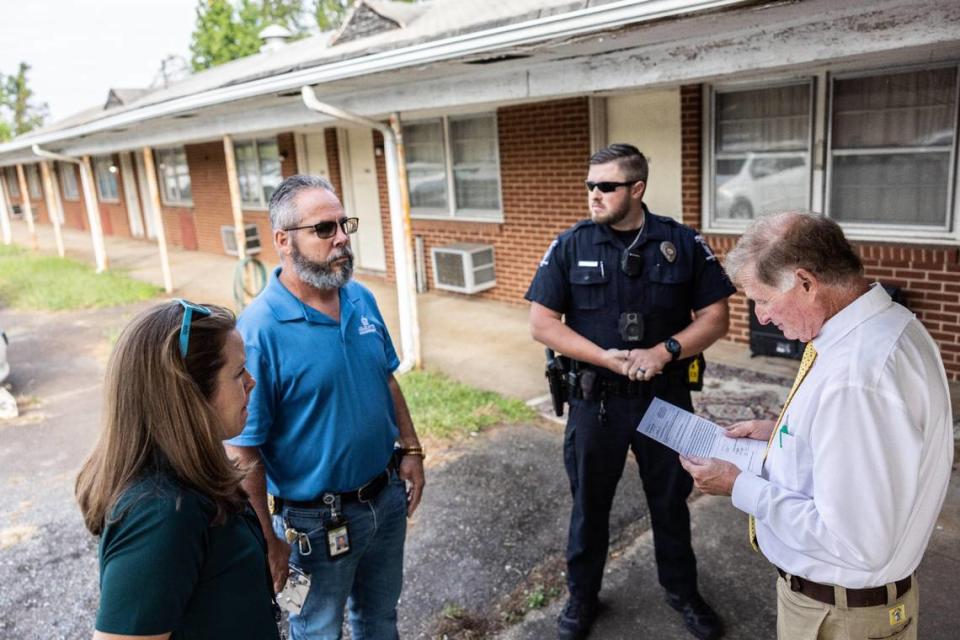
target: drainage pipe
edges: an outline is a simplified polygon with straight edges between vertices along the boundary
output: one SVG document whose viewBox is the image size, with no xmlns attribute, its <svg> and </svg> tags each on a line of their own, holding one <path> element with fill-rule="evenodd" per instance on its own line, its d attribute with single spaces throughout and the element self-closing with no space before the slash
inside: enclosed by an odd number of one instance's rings
<svg viewBox="0 0 960 640">
<path fill-rule="evenodd" d="M 405 173 L 400 161 L 402 150 L 402 139 L 399 134 L 399 126 L 395 129 L 380 122 L 348 112 L 320 101 L 310 86 L 302 86 L 301 93 L 304 103 L 309 109 L 339 120 L 361 125 L 379 131 L 383 137 L 390 211 L 391 231 L 394 254 L 400 328 L 400 339 L 402 358 L 396 373 L 402 373 L 421 366 L 419 328 L 411 246 L 412 237 L 409 213 L 409 199 L 405 194 Z M 396 113 L 391 119 L 396 119 L 398 126 L 399 122 Z"/>
</svg>

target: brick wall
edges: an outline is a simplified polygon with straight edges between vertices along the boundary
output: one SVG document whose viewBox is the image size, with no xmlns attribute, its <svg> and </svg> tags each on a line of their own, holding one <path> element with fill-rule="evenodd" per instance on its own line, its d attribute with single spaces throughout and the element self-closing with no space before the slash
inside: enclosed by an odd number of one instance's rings
<svg viewBox="0 0 960 640">
<path fill-rule="evenodd" d="M 82 230 L 88 229 L 87 214 L 83 202 L 82 189 L 79 172 L 79 168 L 74 163 L 63 163 L 58 166 L 58 171 L 72 171 L 75 177 L 78 190 L 78 195 L 76 199 L 68 199 L 64 194 L 62 184 L 58 174 L 56 181 L 56 188 L 60 189 L 60 193 L 64 211 L 64 226 L 75 229 Z"/>
<path fill-rule="evenodd" d="M 337 132 L 335 128 L 326 128 L 324 131 L 324 137 L 327 159 L 328 169 L 330 181 L 335 191 L 342 200 L 343 189 L 341 169 L 340 165 Z"/>
<path fill-rule="evenodd" d="M 960 249 L 954 246 L 923 245 L 870 242 L 853 242 L 864 263 L 866 277 L 902 288 L 906 296 L 906 304 L 914 312 L 937 342 L 949 377 L 953 380 L 960 380 Z M 701 219 L 701 165 L 702 93 L 699 85 L 681 87 L 683 222 L 699 228 Z M 749 340 L 749 314 L 745 296 L 740 291 L 731 298 L 731 327 L 727 338 L 744 344 Z M 721 258 L 735 245 L 738 235 L 707 234 L 707 240 Z"/>
<path fill-rule="evenodd" d="M 582 185 L 590 152 L 588 102 L 586 98 L 571 99 L 503 108 L 497 111 L 503 217 L 503 223 L 470 222 L 414 219 L 412 223 L 413 234 L 424 238 L 428 286 L 432 288 L 433 278 L 430 256 L 431 247 L 456 242 L 488 243 L 495 246 L 497 286 L 478 295 L 485 298 L 520 304 L 543 253 L 556 235 L 586 215 L 586 196 Z M 388 277 L 392 279 L 394 273 L 383 155 L 378 155 L 377 166 L 387 259 Z"/>
<path fill-rule="evenodd" d="M 190 172 L 193 201 L 193 207 L 179 207 L 162 205 L 164 223 L 170 244 L 212 253 L 224 254 L 220 227 L 234 225 L 227 180 L 226 163 L 222 140 L 211 142 L 184 146 Z M 259 230 L 262 249 L 258 257 L 265 262 L 274 262 L 278 259 L 273 246 L 267 210 L 243 209 L 244 224 L 256 224 Z M 281 171 L 284 178 L 296 173 L 296 158 L 293 133 L 285 133 L 277 136 L 279 151 L 284 158 L 281 162 Z M 191 234 L 195 241 L 191 243 Z"/>
<path fill-rule="evenodd" d="M 50 221 L 45 201 L 42 195 L 38 198 L 33 196 L 32 194 L 28 194 L 32 210 L 33 218 L 35 223 L 42 224 L 50 223 Z M 18 196 L 14 196 L 10 191 L 8 182 L 8 187 L 7 192 L 11 206 L 16 205 L 23 205 L 24 197 L 22 191 Z M 16 182 L 16 172 L 15 168 L 11 168 L 12 179 Z M 4 176 L 3 170 L 0 170 L 0 176 Z M 26 164 L 23 169 L 26 173 Z M 29 188 L 29 178 L 28 180 L 28 190 Z M 39 165 L 37 170 L 39 173 Z"/>
<path fill-rule="evenodd" d="M 118 198 L 114 201 L 100 201 L 97 192 L 98 204 L 102 228 L 105 235 L 132 237 L 125 201 L 125 194 L 119 170 L 120 164 L 117 156 L 110 156 L 111 162 L 117 168 L 116 177 Z M 95 172 L 95 164 L 91 161 L 91 170 Z M 96 176 L 94 172 L 94 188 L 96 191 Z"/>
<path fill-rule="evenodd" d="M 388 281 L 395 282 L 394 253 L 392 230 L 390 216 L 388 186 L 386 180 L 386 161 L 384 149 L 384 140 L 382 134 L 378 131 L 373 131 L 373 139 L 374 155 L 377 178 L 381 223 L 384 246 L 384 256 L 387 272 Z"/>
<path fill-rule="evenodd" d="M 701 227 L 701 166 L 702 92 L 701 85 L 685 85 L 680 88 L 681 114 L 681 202 L 682 210 L 681 219 L 684 224 L 697 229 Z"/>
</svg>

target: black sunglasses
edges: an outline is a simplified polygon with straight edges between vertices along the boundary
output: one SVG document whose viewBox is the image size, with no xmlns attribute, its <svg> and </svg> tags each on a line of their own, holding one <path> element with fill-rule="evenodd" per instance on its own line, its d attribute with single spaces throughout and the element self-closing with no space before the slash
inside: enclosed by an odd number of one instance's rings
<svg viewBox="0 0 960 640">
<path fill-rule="evenodd" d="M 330 238 L 336 235 L 338 226 L 346 234 L 353 234 L 358 230 L 359 218 L 355 217 L 348 217 L 335 221 L 324 221 L 311 225 L 282 229 L 285 231 L 290 231 L 308 229 L 312 229 L 319 238 L 326 239 Z"/>
<path fill-rule="evenodd" d="M 625 186 L 628 187 L 642 181 L 638 180 L 623 182 L 608 182 L 610 181 L 597 182 L 587 181 L 585 182 L 588 192 L 592 192 L 595 188 L 604 193 L 609 193 L 614 192 L 617 188 Z"/>
</svg>

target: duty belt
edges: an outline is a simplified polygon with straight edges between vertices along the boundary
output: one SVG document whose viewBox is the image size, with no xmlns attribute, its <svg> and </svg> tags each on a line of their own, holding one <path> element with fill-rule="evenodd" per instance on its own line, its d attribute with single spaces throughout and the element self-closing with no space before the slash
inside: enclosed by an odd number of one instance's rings
<svg viewBox="0 0 960 640">
<path fill-rule="evenodd" d="M 631 380 L 624 376 L 617 376 L 597 375 L 593 392 L 596 397 L 604 396 L 609 397 L 638 398 L 645 395 L 645 390 L 662 380 L 661 376 L 670 380 L 671 384 L 683 384 L 684 380 L 685 368 L 668 365 L 660 375 L 650 380 Z M 576 399 L 583 399 L 583 393 L 579 383 L 581 373 L 588 369 L 583 365 L 579 363 L 580 367 L 578 371 L 568 374 L 568 386 L 571 396 Z"/>
<path fill-rule="evenodd" d="M 280 514 L 284 507 L 304 509 L 318 509 L 326 507 L 330 504 L 324 501 L 325 496 L 339 497 L 341 504 L 352 502 L 369 502 L 375 499 L 389 483 L 390 472 L 396 468 L 394 458 L 392 458 L 386 469 L 358 489 L 339 493 L 325 492 L 319 497 L 311 500 L 302 501 L 285 499 L 274 496 L 268 496 L 271 502 L 270 509 L 271 514 Z"/>
<path fill-rule="evenodd" d="M 789 575 L 777 566 L 777 573 L 787 581 L 791 590 L 807 596 L 816 601 L 833 606 L 835 602 L 834 586 L 830 585 L 817 583 L 797 576 Z M 880 587 L 856 589 L 846 588 L 847 607 L 858 608 L 885 605 L 889 602 L 886 585 Z M 894 583 L 896 590 L 896 598 L 898 599 L 908 592 L 912 584 L 912 577 L 908 576 Z"/>
</svg>

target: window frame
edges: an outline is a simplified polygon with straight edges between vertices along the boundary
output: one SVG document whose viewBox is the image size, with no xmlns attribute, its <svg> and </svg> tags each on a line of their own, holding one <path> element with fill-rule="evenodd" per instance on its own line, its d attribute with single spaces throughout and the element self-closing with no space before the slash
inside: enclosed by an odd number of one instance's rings
<svg viewBox="0 0 960 640">
<path fill-rule="evenodd" d="M 4 178 L 6 182 L 8 196 L 12 199 L 21 199 L 21 193 L 19 185 L 19 181 L 17 173 L 16 166 L 10 166 L 8 167 L 4 167 L 3 172 Z"/>
<path fill-rule="evenodd" d="M 702 199 L 705 216 L 704 224 L 708 229 L 716 231 L 737 232 L 744 230 L 753 220 L 720 219 L 717 217 L 715 197 L 716 162 L 720 157 L 716 150 L 716 98 L 719 93 L 768 89 L 796 85 L 807 85 L 809 89 L 809 115 L 806 157 L 809 169 L 809 178 L 806 191 L 808 209 L 812 207 L 814 196 L 816 144 L 815 136 L 816 124 L 817 84 L 815 76 L 799 76 L 777 77 L 759 81 L 735 82 L 709 85 L 704 102 L 707 106 L 704 112 L 707 151 L 704 155 L 702 170 L 703 179 L 701 187 Z"/>
<path fill-rule="evenodd" d="M 43 194 L 40 173 L 38 165 L 34 164 L 25 165 L 24 171 L 30 197 L 32 200 L 39 201 L 43 199 Z"/>
<path fill-rule="evenodd" d="M 239 187 L 239 170 L 237 177 L 241 201 L 241 209 L 253 211 L 267 211 L 269 207 L 269 201 L 263 196 L 262 169 L 262 159 L 260 155 L 260 143 L 271 142 L 277 146 L 277 158 L 280 169 L 281 183 L 283 179 L 283 171 L 281 158 L 282 153 L 277 136 L 265 136 L 263 137 L 241 139 L 234 142 L 234 166 L 239 169 L 239 163 L 237 159 L 237 148 L 242 146 L 253 145 L 256 162 L 256 177 L 257 183 L 255 191 L 259 197 L 257 202 L 243 200 L 243 194 Z"/>
<path fill-rule="evenodd" d="M 184 145 L 156 148 L 154 151 L 156 160 L 155 163 L 162 204 L 173 207 L 193 207 L 192 190 L 192 176 L 190 172 L 189 164 Z M 191 198 L 182 198 L 182 190 L 179 178 L 181 174 L 177 170 L 177 166 L 174 167 L 174 175 L 177 179 L 177 187 L 178 196 L 176 199 L 170 198 L 167 192 L 167 183 L 161 167 L 165 162 L 164 157 L 167 154 L 176 158 L 178 150 L 183 152 L 184 165 L 186 168 L 186 176 L 190 184 Z"/>
<path fill-rule="evenodd" d="M 94 179 L 96 186 L 97 197 L 99 202 L 108 203 L 119 203 L 120 199 L 120 192 L 118 176 L 119 168 L 114 161 L 113 155 L 105 155 L 92 158 Z M 102 189 L 101 175 L 105 175 L 112 180 L 114 188 L 114 194 L 109 196 L 105 196 Z M 101 169 L 104 163 L 110 163 L 105 169 Z M 115 172 L 109 171 L 109 167 L 115 167 Z"/>
<path fill-rule="evenodd" d="M 950 234 L 960 230 L 955 227 L 957 205 L 955 198 L 957 181 L 960 177 L 956 169 L 958 139 L 960 135 L 958 115 L 960 111 L 960 62 L 927 64 L 923 64 L 845 71 L 829 74 L 826 88 L 825 127 L 823 168 L 824 172 L 823 211 L 826 217 L 833 219 L 853 234 L 874 234 L 881 233 L 886 236 L 900 236 L 907 233 L 915 236 L 919 233 L 925 237 Z M 841 221 L 833 217 L 830 212 L 834 170 L 833 161 L 835 154 L 832 143 L 833 129 L 833 107 L 835 80 L 894 75 L 914 71 L 940 69 L 953 68 L 955 73 L 953 127 L 953 134 L 948 164 L 948 178 L 944 224 L 940 226 L 928 225 L 892 224 Z M 884 147 L 869 150 L 874 154 L 883 153 L 916 153 L 919 148 L 899 148 Z M 839 155 L 870 155 L 870 153 L 844 151 Z M 924 147 L 925 152 L 933 152 L 937 147 Z"/>
<path fill-rule="evenodd" d="M 496 111 L 482 111 L 451 114 L 404 121 L 403 126 L 436 122 L 440 122 L 442 126 L 444 165 L 447 193 L 447 208 L 415 208 L 411 205 L 410 218 L 428 220 L 436 220 L 491 223 L 504 223 L 502 183 L 502 173 L 500 160 L 498 116 Z M 474 119 L 478 117 L 490 117 L 493 121 L 493 148 L 497 182 L 497 194 L 499 207 L 495 209 L 462 209 L 458 207 L 456 198 L 452 140 L 450 133 L 450 121 Z"/>
<path fill-rule="evenodd" d="M 78 182 L 75 164 L 62 161 L 58 163 L 57 172 L 59 175 L 60 185 L 63 199 L 69 201 L 80 201 L 80 186 Z M 72 188 L 72 194 L 68 187 L 68 181 Z M 68 175 L 72 176 L 72 181 L 67 178 Z"/>
<path fill-rule="evenodd" d="M 715 95 L 718 90 L 759 88 L 780 86 L 805 79 L 812 83 L 809 202 L 811 210 L 815 208 L 840 224 L 851 240 L 908 243 L 940 242 L 960 243 L 960 123 L 960 60 L 951 59 L 929 63 L 910 61 L 873 66 L 839 65 L 829 68 L 810 69 L 793 75 L 773 75 L 747 81 L 704 84 L 702 94 L 701 144 L 703 151 L 701 162 L 701 221 L 704 233 L 741 234 L 751 221 L 717 221 L 714 193 L 714 170 L 716 159 L 715 143 L 716 133 Z M 945 226 L 850 222 L 833 219 L 829 211 L 833 174 L 833 152 L 832 145 L 834 80 L 838 79 L 888 75 L 940 68 L 952 68 L 956 70 L 953 137 L 948 172 Z"/>
</svg>

